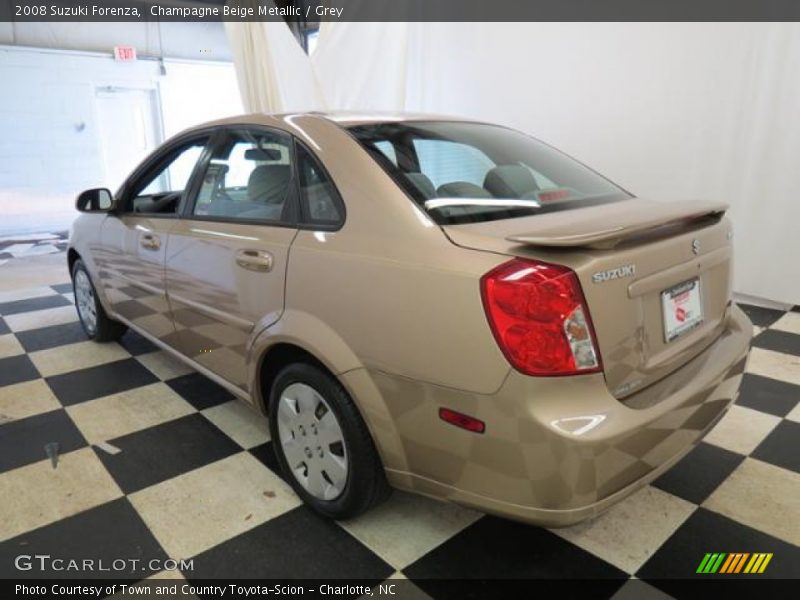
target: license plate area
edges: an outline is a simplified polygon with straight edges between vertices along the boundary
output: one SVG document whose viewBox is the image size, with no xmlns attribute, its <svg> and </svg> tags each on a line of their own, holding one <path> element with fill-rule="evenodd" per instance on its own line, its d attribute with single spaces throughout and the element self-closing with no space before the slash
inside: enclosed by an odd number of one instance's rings
<svg viewBox="0 0 800 600">
<path fill-rule="evenodd" d="M 703 321 L 703 309 L 700 278 L 694 278 L 667 289 L 661 292 L 661 299 L 665 342 L 668 343 L 700 326 Z"/>
</svg>

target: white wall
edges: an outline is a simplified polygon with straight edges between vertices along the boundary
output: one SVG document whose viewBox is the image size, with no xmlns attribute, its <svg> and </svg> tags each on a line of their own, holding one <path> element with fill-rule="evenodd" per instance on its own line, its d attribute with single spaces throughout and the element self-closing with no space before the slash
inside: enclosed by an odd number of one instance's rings
<svg viewBox="0 0 800 600">
<path fill-rule="evenodd" d="M 160 95 L 165 137 L 169 137 L 187 128 L 212 119 L 244 113 L 240 98 L 234 69 L 231 63 L 190 63 L 174 61 L 166 61 L 167 76 L 159 79 Z"/>
<path fill-rule="evenodd" d="M 141 60 L 133 63 L 117 63 L 109 56 L 74 53 L 53 53 L 15 47 L 0 48 L 0 77 L 5 92 L 0 95 L 0 205 L 3 212 L 0 231 L 39 230 L 67 227 L 74 216 L 72 205 L 76 193 L 84 188 L 111 184 L 106 181 L 101 153 L 103 132 L 99 130 L 95 108 L 95 89 L 103 85 L 155 90 L 160 101 L 164 135 L 168 136 L 186 127 L 211 119 L 242 112 L 233 66 L 228 63 L 206 63 L 200 64 L 166 61 L 166 76 L 161 76 L 158 62 Z"/>
</svg>

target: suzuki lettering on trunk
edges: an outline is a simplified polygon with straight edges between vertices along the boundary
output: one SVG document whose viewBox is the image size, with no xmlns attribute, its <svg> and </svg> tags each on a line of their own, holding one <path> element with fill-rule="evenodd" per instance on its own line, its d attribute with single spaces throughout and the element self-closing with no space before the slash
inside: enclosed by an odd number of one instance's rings
<svg viewBox="0 0 800 600">
<path fill-rule="evenodd" d="M 596 273 L 592 275 L 592 281 L 595 283 L 601 283 L 625 277 L 632 277 L 635 273 L 635 265 L 631 264 Z"/>
</svg>

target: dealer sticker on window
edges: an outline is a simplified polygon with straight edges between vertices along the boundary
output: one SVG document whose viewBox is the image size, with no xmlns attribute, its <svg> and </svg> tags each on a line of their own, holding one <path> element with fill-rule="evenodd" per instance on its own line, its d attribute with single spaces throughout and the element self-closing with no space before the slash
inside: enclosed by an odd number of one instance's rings
<svg viewBox="0 0 800 600">
<path fill-rule="evenodd" d="M 670 342 L 676 338 L 697 327 L 703 322 L 702 301 L 699 279 L 693 279 L 661 292 L 665 337 L 666 342 Z"/>
</svg>

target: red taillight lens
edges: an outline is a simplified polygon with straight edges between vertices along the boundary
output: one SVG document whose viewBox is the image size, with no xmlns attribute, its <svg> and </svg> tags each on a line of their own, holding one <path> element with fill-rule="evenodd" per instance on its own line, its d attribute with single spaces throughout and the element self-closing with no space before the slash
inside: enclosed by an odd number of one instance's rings
<svg viewBox="0 0 800 600">
<path fill-rule="evenodd" d="M 576 274 L 567 267 L 523 259 L 512 259 L 484 275 L 481 280 L 481 289 L 484 306 L 492 331 L 503 353 L 514 367 L 525 374 L 539 376 L 566 375 L 593 373 L 601 370 L 600 356 L 596 347 L 590 315 Z"/>
</svg>

